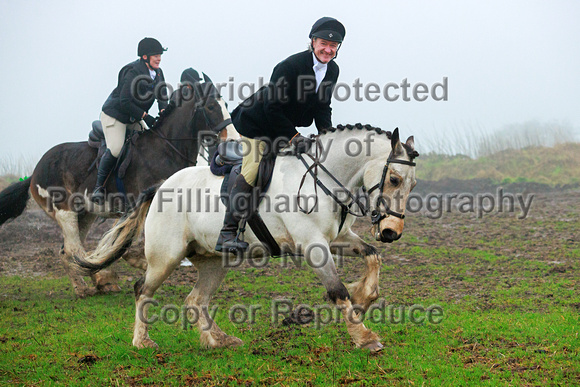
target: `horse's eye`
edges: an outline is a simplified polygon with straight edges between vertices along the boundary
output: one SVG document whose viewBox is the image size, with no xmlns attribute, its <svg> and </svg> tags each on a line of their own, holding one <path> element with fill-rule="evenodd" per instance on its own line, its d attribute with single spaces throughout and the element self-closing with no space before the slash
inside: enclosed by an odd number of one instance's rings
<svg viewBox="0 0 580 387">
<path fill-rule="evenodd" d="M 400 182 L 400 179 L 398 177 L 392 176 L 391 175 L 390 180 L 391 184 L 394 186 L 398 186 Z"/>
</svg>

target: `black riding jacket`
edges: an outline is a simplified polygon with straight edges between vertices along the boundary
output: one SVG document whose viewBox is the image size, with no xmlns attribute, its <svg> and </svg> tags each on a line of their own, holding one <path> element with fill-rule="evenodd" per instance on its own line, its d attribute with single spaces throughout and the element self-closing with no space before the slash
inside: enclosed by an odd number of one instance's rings
<svg viewBox="0 0 580 387">
<path fill-rule="evenodd" d="M 118 85 L 112 92 L 102 107 L 102 111 L 106 114 L 126 124 L 132 123 L 141 120 L 144 112 L 148 112 L 156 98 L 158 101 L 159 112 L 168 106 L 167 90 L 162 69 L 155 70 L 157 74 L 154 81 L 151 78 L 150 73 L 145 61 L 140 59 L 124 66 L 119 73 L 118 78 Z"/>
<path fill-rule="evenodd" d="M 322 81 L 318 91 L 315 91 L 316 81 L 313 68 L 314 63 L 311 51 L 305 51 L 293 55 L 281 62 L 274 68 L 269 85 L 261 88 L 254 94 L 239 105 L 231 114 L 232 120 L 238 132 L 246 137 L 253 138 L 266 137 L 274 140 L 281 137 L 289 139 L 298 133 L 295 127 L 308 127 L 314 122 L 318 130 L 332 126 L 330 104 L 333 90 L 339 76 L 339 67 L 333 60 L 328 63 L 325 77 Z"/>
</svg>

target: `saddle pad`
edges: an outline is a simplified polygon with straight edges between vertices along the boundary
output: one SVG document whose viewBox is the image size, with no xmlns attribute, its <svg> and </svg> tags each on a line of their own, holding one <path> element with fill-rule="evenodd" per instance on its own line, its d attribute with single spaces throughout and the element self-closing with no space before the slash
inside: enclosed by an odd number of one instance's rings
<svg viewBox="0 0 580 387">
<path fill-rule="evenodd" d="M 126 131 L 126 137 L 125 142 L 119 156 L 115 169 L 116 175 L 119 179 L 123 179 L 129 166 L 131 161 L 133 148 L 138 137 L 143 132 L 131 130 Z M 90 171 L 97 166 L 106 149 L 106 143 L 101 121 L 96 119 L 92 124 L 92 129 L 89 133 L 88 146 L 98 149 L 97 157 L 88 169 Z"/>
<path fill-rule="evenodd" d="M 99 149 L 105 141 L 105 139 L 101 121 L 96 119 L 92 124 L 92 129 L 89 134 L 88 139 L 88 145 L 94 148 Z"/>
</svg>

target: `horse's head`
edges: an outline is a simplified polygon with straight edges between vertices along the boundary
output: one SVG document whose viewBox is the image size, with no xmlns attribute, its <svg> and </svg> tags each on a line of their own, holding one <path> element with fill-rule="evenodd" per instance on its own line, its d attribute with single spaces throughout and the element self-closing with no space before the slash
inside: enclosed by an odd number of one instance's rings
<svg viewBox="0 0 580 387">
<path fill-rule="evenodd" d="M 373 225 L 373 233 L 377 241 L 390 243 L 401 238 L 404 226 L 405 208 L 409 194 L 416 184 L 415 175 L 415 164 L 412 160 L 419 155 L 414 149 L 414 141 L 413 136 L 409 137 L 404 145 L 399 138 L 399 132 L 396 128 L 391 137 L 391 150 L 387 160 L 383 158 L 373 160 L 365 172 L 364 177 L 365 186 L 371 187 L 368 192 L 372 209 L 371 218 Z"/>
<path fill-rule="evenodd" d="M 227 109 L 227 105 L 221 96 L 211 80 L 205 73 L 198 73 L 195 69 L 189 68 L 183 72 L 180 86 L 177 97 L 180 98 L 183 105 L 190 113 L 189 122 L 189 126 L 197 132 L 202 128 L 203 131 L 210 131 L 219 135 L 222 139 L 239 137 L 231 122 L 231 118 Z"/>
</svg>

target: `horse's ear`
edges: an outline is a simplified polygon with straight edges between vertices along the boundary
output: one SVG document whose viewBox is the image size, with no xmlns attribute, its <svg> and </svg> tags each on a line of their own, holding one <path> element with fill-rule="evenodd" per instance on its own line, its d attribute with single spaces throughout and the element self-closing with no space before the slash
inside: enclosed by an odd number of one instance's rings
<svg viewBox="0 0 580 387">
<path fill-rule="evenodd" d="M 211 79 L 208 75 L 203 72 L 202 71 L 204 81 L 206 82 L 213 83 Z"/>
<path fill-rule="evenodd" d="M 414 150 L 414 136 L 411 136 L 407 139 L 406 144 L 411 150 Z"/>
<path fill-rule="evenodd" d="M 404 150 L 402 145 L 400 141 L 399 132 L 398 128 L 396 128 L 393 132 L 391 138 L 391 146 L 393 154 L 394 155 L 399 155 L 404 154 Z"/>
</svg>

